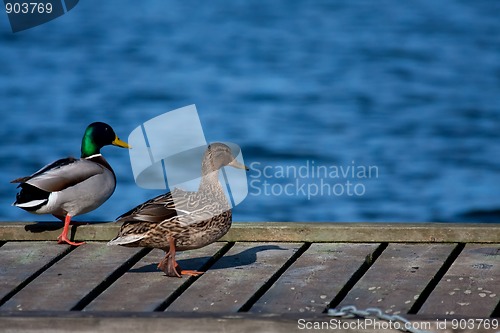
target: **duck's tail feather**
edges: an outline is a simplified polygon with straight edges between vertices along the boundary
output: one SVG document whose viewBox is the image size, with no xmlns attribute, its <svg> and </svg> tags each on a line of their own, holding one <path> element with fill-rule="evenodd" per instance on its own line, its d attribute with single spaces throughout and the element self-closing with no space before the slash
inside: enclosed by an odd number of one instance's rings
<svg viewBox="0 0 500 333">
<path fill-rule="evenodd" d="M 16 196 L 16 200 L 13 205 L 28 211 L 34 212 L 40 208 L 44 205 L 48 203 L 50 192 L 45 191 L 40 189 L 35 186 L 25 183 L 20 184 L 21 190 Z"/>
<path fill-rule="evenodd" d="M 40 206 L 48 202 L 48 200 L 46 199 L 42 199 L 40 200 L 34 200 L 27 202 L 22 203 L 18 203 L 16 202 L 11 205 L 16 206 L 22 208 L 27 210 L 40 208 Z"/>
</svg>

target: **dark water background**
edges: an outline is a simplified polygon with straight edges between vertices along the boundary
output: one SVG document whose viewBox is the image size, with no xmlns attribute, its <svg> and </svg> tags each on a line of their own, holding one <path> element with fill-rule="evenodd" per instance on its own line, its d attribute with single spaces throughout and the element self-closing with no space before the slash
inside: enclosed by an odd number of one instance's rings
<svg viewBox="0 0 500 333">
<path fill-rule="evenodd" d="M 248 198 L 234 210 L 235 221 L 500 221 L 500 2 L 496 0 L 385 1 L 291 1 L 123 1 L 114 1 L 82 1 L 71 12 L 47 24 L 13 35 L 5 15 L 0 14 L 0 107 L 2 130 L 0 134 L 0 220 L 50 220 L 10 206 L 17 190 L 8 180 L 31 173 L 57 158 L 79 154 L 80 140 L 86 125 L 94 121 L 107 121 L 124 140 L 137 125 L 155 116 L 189 104 L 196 103 L 208 141 L 233 141 L 241 146 L 247 164 L 258 162 L 248 176 L 251 181 L 266 167 L 299 167 L 308 163 L 326 166 L 377 166 L 378 177 L 351 180 L 364 186 L 364 195 L 286 195 L 257 195 L 257 189 L 251 189 Z M 118 175 L 118 188 L 110 200 L 98 209 L 76 220 L 108 221 L 158 192 L 138 188 L 134 183 L 127 151 L 110 146 L 102 151 Z M 274 177 L 267 182 L 277 188 L 297 181 L 292 177 Z M 303 177 L 300 184 L 320 184 L 321 180 Z M 329 178 L 326 182 L 346 182 Z"/>
</svg>

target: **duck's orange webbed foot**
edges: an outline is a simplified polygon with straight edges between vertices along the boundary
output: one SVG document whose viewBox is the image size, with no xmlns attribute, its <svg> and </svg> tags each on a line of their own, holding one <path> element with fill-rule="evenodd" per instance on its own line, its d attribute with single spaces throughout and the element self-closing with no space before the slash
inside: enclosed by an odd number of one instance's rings
<svg viewBox="0 0 500 333">
<path fill-rule="evenodd" d="M 66 235 L 61 234 L 57 239 L 58 244 L 67 244 L 75 246 L 79 246 L 85 244 L 85 242 L 73 242 L 68 239 Z"/>
<path fill-rule="evenodd" d="M 204 274 L 204 272 L 193 270 L 182 270 L 176 261 L 174 265 L 175 265 L 176 271 L 180 273 L 180 275 L 197 276 Z"/>
<path fill-rule="evenodd" d="M 204 272 L 193 270 L 182 270 L 176 261 L 173 266 L 168 263 L 168 259 L 164 259 L 158 264 L 158 268 L 164 272 L 167 276 L 172 277 L 177 277 L 181 278 L 183 275 L 192 276 L 198 276 L 203 274 Z"/>
<path fill-rule="evenodd" d="M 199 276 L 203 274 L 204 274 L 204 272 L 193 270 L 181 270 L 180 273 L 182 275 L 195 276 Z"/>
</svg>

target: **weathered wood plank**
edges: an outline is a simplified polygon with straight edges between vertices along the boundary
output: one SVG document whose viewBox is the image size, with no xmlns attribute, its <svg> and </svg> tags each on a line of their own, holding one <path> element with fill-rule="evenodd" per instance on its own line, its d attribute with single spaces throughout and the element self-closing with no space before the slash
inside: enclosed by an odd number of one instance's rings
<svg viewBox="0 0 500 333">
<path fill-rule="evenodd" d="M 295 313 L 312 312 L 321 313 L 366 259 L 376 248 L 378 244 L 350 244 L 346 243 L 326 244 L 315 243 L 303 254 L 293 264 L 251 308 L 249 312 L 258 313 Z"/>
<path fill-rule="evenodd" d="M 282 266 L 287 262 L 294 252 L 298 250 L 302 244 L 296 244 L 282 243 L 278 244 L 264 243 L 237 243 L 187 290 L 166 309 L 166 311 L 235 312 L 253 296 L 260 287 Z"/>
<path fill-rule="evenodd" d="M 158 249 L 154 249 L 114 283 L 84 309 L 84 311 L 153 311 L 187 281 L 188 277 L 178 278 L 166 277 L 164 273 L 157 268 L 157 264 L 165 255 L 164 251 Z M 204 264 L 212 258 L 226 243 L 215 243 L 200 249 L 182 252 L 178 252 L 176 257 L 180 266 L 184 269 L 191 270 L 200 270 Z"/>
<path fill-rule="evenodd" d="M 1 279 L 0 288 L 0 301 L 14 289 L 39 270 L 50 263 L 55 258 L 68 250 L 69 245 L 59 245 L 55 242 L 9 242 L 3 245 L 0 249 L 0 275 Z"/>
<path fill-rule="evenodd" d="M 491 315 L 495 307 L 500 302 L 500 244 L 467 244 L 464 249 L 448 270 L 431 294 L 418 313 L 421 314 L 439 314 L 462 315 L 482 317 Z"/>
<path fill-rule="evenodd" d="M 353 305 L 360 309 L 371 307 L 379 308 L 388 314 L 406 314 L 420 294 L 435 275 L 453 250 L 455 246 L 454 244 L 389 244 L 377 260 L 351 290 L 338 307 Z"/>
<path fill-rule="evenodd" d="M 63 222 L 34 222 L 30 223 L 22 222 L 0 222 L 0 241 L 55 241 L 62 230 L 63 226 Z M 69 234 L 69 239 L 76 241 L 108 241 L 116 236 L 121 226 L 114 223 L 94 223 L 72 222 Z"/>
<path fill-rule="evenodd" d="M 108 246 L 104 243 L 88 243 L 77 248 L 49 268 L 30 284 L 24 288 L 1 307 L 0 311 L 16 310 L 20 311 L 37 310 L 69 310 L 74 306 L 86 295 L 96 287 L 114 271 L 140 250 L 140 249 Z"/>
<path fill-rule="evenodd" d="M 234 223 L 228 234 L 221 239 L 222 241 L 289 242 L 425 242 L 464 242 L 496 243 L 500 237 L 500 224 L 449 223 L 420 223 L 416 224 L 398 223 L 321 223 L 313 222 L 303 223 L 295 222 L 291 223 L 287 222 L 242 222 Z M 55 240 L 60 232 L 63 223 L 28 223 L 4 222 L 0 225 L 0 240 Z M 98 241 L 107 241 L 116 236 L 120 227 L 118 223 L 93 223 L 88 225 L 73 226 L 72 230 L 77 240 Z"/>
</svg>

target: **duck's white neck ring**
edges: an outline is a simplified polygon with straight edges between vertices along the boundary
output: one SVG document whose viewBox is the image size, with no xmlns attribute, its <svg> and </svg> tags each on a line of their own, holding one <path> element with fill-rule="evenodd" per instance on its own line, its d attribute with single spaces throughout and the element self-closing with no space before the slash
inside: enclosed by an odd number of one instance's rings
<svg viewBox="0 0 500 333">
<path fill-rule="evenodd" d="M 86 157 L 84 158 L 86 159 L 91 159 L 95 157 L 102 157 L 102 154 L 98 153 L 100 154 L 96 154 Z"/>
</svg>

